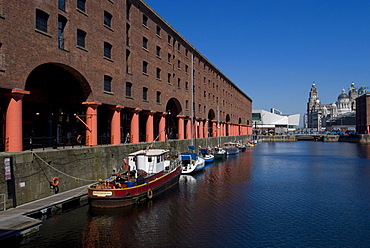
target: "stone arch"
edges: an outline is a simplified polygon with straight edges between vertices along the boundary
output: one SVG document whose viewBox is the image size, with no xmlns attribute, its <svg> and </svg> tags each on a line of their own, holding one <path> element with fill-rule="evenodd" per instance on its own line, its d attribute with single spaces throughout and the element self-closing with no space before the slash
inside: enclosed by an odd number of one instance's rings
<svg viewBox="0 0 370 248">
<path fill-rule="evenodd" d="M 47 63 L 38 66 L 30 73 L 26 81 L 25 90 L 31 91 L 29 95 L 24 96 L 23 119 L 24 123 L 23 128 L 23 133 L 26 140 L 24 149 L 29 143 L 26 139 L 32 139 L 33 146 L 48 146 L 58 144 L 73 144 L 78 135 L 84 135 L 85 129 L 82 123 L 77 120 L 76 115 L 84 116 L 86 107 L 81 104 L 88 99 L 92 92 L 90 86 L 84 76 L 74 69 L 66 65 L 55 63 Z"/>
<path fill-rule="evenodd" d="M 178 118 L 177 116 L 182 113 L 182 107 L 179 101 L 175 98 L 170 98 L 172 99 L 169 99 L 166 105 L 166 110 L 165 110 L 167 114 L 166 117 L 166 132 L 167 136 L 171 139 L 174 139 L 178 137 Z"/>
</svg>

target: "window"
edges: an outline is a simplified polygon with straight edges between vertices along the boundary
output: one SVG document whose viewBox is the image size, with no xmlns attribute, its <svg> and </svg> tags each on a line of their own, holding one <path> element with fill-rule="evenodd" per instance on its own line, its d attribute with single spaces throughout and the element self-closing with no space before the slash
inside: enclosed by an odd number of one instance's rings
<svg viewBox="0 0 370 248">
<path fill-rule="evenodd" d="M 169 34 L 168 37 L 168 44 L 172 45 L 171 44 L 171 40 L 172 38 Z"/>
<path fill-rule="evenodd" d="M 77 9 L 81 10 L 81 11 L 85 12 L 85 10 L 86 0 L 77 0 Z"/>
<path fill-rule="evenodd" d="M 185 65 L 185 72 L 188 73 L 188 65 Z"/>
<path fill-rule="evenodd" d="M 156 56 L 161 57 L 161 49 L 158 45 L 156 48 Z"/>
<path fill-rule="evenodd" d="M 58 48 L 63 49 L 64 49 L 64 42 L 65 40 L 64 35 L 64 31 L 67 21 L 68 20 L 64 17 L 60 15 L 58 15 Z"/>
<path fill-rule="evenodd" d="M 181 45 L 182 44 L 178 43 L 178 50 L 180 53 L 181 49 Z"/>
<path fill-rule="evenodd" d="M 198 107 L 198 112 L 201 113 L 201 104 L 199 104 Z"/>
<path fill-rule="evenodd" d="M 185 88 L 187 91 L 189 87 L 189 83 L 187 81 L 185 84 Z"/>
<path fill-rule="evenodd" d="M 161 26 L 160 28 L 157 24 L 156 29 L 156 35 L 160 36 L 161 30 Z"/>
<path fill-rule="evenodd" d="M 126 73 L 131 74 L 131 54 L 130 50 L 126 49 Z"/>
<path fill-rule="evenodd" d="M 156 78 L 159 79 L 161 78 L 161 69 L 160 68 L 156 68 Z"/>
<path fill-rule="evenodd" d="M 104 57 L 107 58 L 111 59 L 111 55 L 112 45 L 106 42 L 104 42 Z"/>
<path fill-rule="evenodd" d="M 149 100 L 147 98 L 148 88 L 144 87 L 143 88 L 143 100 L 145 101 Z"/>
<path fill-rule="evenodd" d="M 186 49 L 185 52 L 185 56 L 188 57 L 188 49 Z"/>
<path fill-rule="evenodd" d="M 168 53 L 168 63 L 171 63 L 171 55 L 172 54 Z"/>
<path fill-rule="evenodd" d="M 168 73 L 168 78 L 167 81 L 169 85 L 171 82 L 171 75 L 172 74 Z"/>
<path fill-rule="evenodd" d="M 156 94 L 156 103 L 160 103 L 161 101 L 160 97 L 161 99 L 161 92 L 157 91 Z"/>
<path fill-rule="evenodd" d="M 47 32 L 48 30 L 48 21 L 49 15 L 46 13 L 40 10 L 36 10 L 36 29 L 37 29 L 43 32 Z"/>
<path fill-rule="evenodd" d="M 126 46 L 130 46 L 130 25 L 128 24 L 126 24 Z"/>
<path fill-rule="evenodd" d="M 86 32 L 83 31 L 78 29 L 77 32 L 77 46 L 85 48 L 86 44 L 85 43 L 86 36 Z"/>
<path fill-rule="evenodd" d="M 143 37 L 143 41 L 142 44 L 143 42 L 142 46 L 144 49 L 148 49 L 148 39 L 145 37 Z"/>
<path fill-rule="evenodd" d="M 128 82 L 126 82 L 126 97 L 132 97 L 132 93 L 131 95 L 132 89 L 132 83 Z"/>
<path fill-rule="evenodd" d="M 185 108 L 188 109 L 189 108 L 188 104 L 189 106 L 189 101 L 187 99 L 186 101 Z"/>
<path fill-rule="evenodd" d="M 66 5 L 65 0 L 58 0 L 58 8 L 61 10 L 65 11 L 65 3 Z"/>
<path fill-rule="evenodd" d="M 109 12 L 105 11 L 104 12 L 104 25 L 110 28 L 111 28 L 112 16 Z"/>
<path fill-rule="evenodd" d="M 178 69 L 182 68 L 181 67 L 181 62 L 182 61 L 178 60 Z"/>
<path fill-rule="evenodd" d="M 182 79 L 178 78 L 178 88 L 181 88 L 181 80 Z"/>
<path fill-rule="evenodd" d="M 111 92 L 111 84 L 112 78 L 108 76 L 105 75 L 104 78 L 104 91 L 109 92 Z"/>
<path fill-rule="evenodd" d="M 148 26 L 148 18 L 145 14 L 144 16 L 143 14 L 142 23 L 144 26 Z"/>
<path fill-rule="evenodd" d="M 142 72 L 146 74 L 147 74 L 148 66 L 148 62 L 144 61 L 143 60 L 143 65 Z"/>
<path fill-rule="evenodd" d="M 206 98 L 207 94 L 206 95 L 206 91 L 204 91 L 204 98 Z"/>
<path fill-rule="evenodd" d="M 128 1 L 127 0 L 126 11 L 126 19 L 129 20 L 130 20 L 131 5 L 132 4 Z"/>
</svg>

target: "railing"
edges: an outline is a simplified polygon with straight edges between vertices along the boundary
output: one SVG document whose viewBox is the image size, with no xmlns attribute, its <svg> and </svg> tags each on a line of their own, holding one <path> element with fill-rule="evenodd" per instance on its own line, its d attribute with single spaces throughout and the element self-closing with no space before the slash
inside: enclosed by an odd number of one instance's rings
<svg viewBox="0 0 370 248">
<path fill-rule="evenodd" d="M 0 197 L 4 200 L 0 202 L 0 204 L 3 204 L 3 211 L 7 210 L 6 209 L 6 194 L 0 194 Z"/>
<path fill-rule="evenodd" d="M 68 139 L 67 137 L 62 137 L 58 139 L 55 137 L 49 137 L 41 136 L 43 137 L 35 136 L 34 137 L 30 137 L 24 138 L 23 143 L 23 150 L 29 150 L 38 149 L 42 148 L 43 150 L 46 148 L 53 148 L 53 149 L 69 147 L 81 147 L 85 142 L 84 137 L 83 137 L 78 141 L 77 142 L 77 137 L 72 136 Z"/>
</svg>

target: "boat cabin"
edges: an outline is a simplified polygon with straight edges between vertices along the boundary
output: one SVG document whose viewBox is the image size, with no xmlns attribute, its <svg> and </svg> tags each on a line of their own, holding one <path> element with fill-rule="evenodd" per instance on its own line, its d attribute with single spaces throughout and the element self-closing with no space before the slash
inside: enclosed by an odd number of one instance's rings
<svg viewBox="0 0 370 248">
<path fill-rule="evenodd" d="M 197 157 L 196 153 L 188 152 L 184 152 L 180 154 L 181 162 L 182 160 L 183 165 L 186 165 L 192 163 L 194 164 L 197 159 Z"/>
<path fill-rule="evenodd" d="M 128 165 L 130 166 L 130 170 L 143 170 L 149 174 L 154 173 L 158 173 L 164 170 L 169 167 L 170 163 L 170 161 L 166 159 L 166 155 L 169 151 L 170 150 L 158 149 L 148 149 L 146 150 L 142 150 L 129 154 Z"/>
</svg>

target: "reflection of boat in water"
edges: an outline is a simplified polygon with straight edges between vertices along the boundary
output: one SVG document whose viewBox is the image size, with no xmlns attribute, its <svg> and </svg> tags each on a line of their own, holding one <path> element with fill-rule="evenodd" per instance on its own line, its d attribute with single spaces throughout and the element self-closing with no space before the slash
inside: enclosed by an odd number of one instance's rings
<svg viewBox="0 0 370 248">
<path fill-rule="evenodd" d="M 188 174 L 184 174 L 180 176 L 179 183 L 183 183 L 196 184 L 197 181 L 196 178 L 191 175 Z"/>
<path fill-rule="evenodd" d="M 205 162 L 206 163 L 210 163 L 214 161 L 214 155 L 210 153 L 209 149 L 205 149 L 205 148 L 203 149 L 199 149 L 199 151 L 201 155 Z"/>
<path fill-rule="evenodd" d="M 178 183 L 179 177 L 181 173 L 181 164 L 176 160 L 170 160 L 166 158 L 169 150 L 157 149 L 148 149 L 146 150 L 142 150 L 129 154 L 129 159 L 127 164 L 128 168 L 122 174 L 115 174 L 103 181 L 93 185 L 88 188 L 88 198 L 90 206 L 94 207 L 107 208 L 128 206 L 130 205 L 149 200 Z"/>
<path fill-rule="evenodd" d="M 238 148 L 236 143 L 234 142 L 229 142 L 225 143 L 223 148 L 226 150 L 226 154 L 229 155 L 238 154 L 239 152 L 239 148 Z"/>
</svg>

